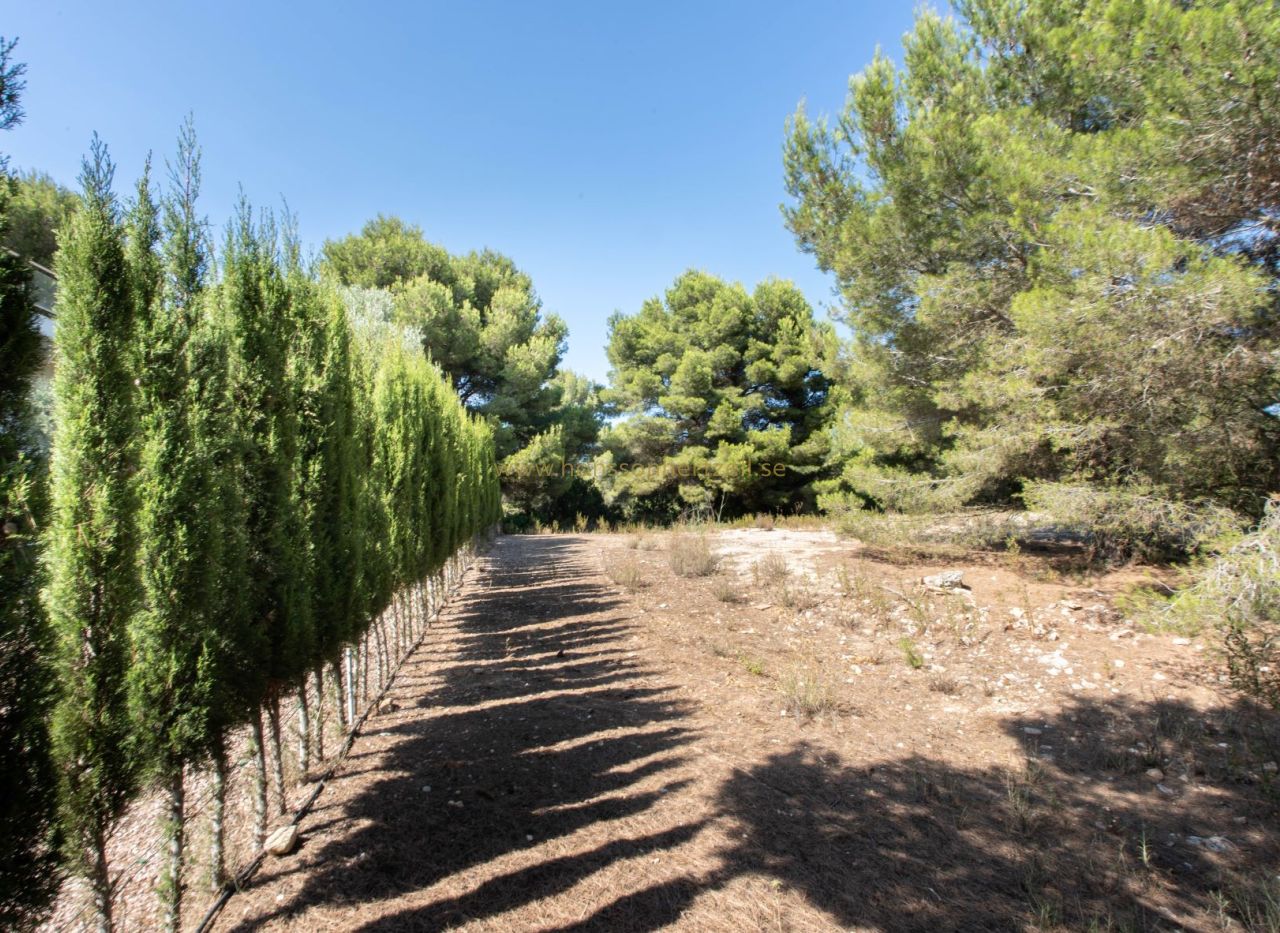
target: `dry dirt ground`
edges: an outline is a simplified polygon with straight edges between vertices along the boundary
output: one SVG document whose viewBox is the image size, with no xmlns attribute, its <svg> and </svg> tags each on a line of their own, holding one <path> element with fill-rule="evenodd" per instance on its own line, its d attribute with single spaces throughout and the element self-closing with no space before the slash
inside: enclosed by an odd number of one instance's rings
<svg viewBox="0 0 1280 933">
<path fill-rule="evenodd" d="M 392 687 L 393 707 L 371 719 L 345 766 L 303 823 L 300 851 L 269 862 L 218 918 L 218 930 L 779 930 L 1268 929 L 1268 904 L 1249 884 L 1266 883 L 1278 870 L 1272 725 L 1225 692 L 1211 648 L 1200 640 L 1133 631 L 1112 608 L 1112 599 L 1136 574 L 1062 577 L 1038 557 L 906 566 L 823 531 L 740 529 L 705 539 L 722 559 L 710 575 L 687 577 L 672 572 L 673 534 L 504 537 L 499 539 Z M 970 590 L 938 594 L 919 584 L 923 574 L 960 569 Z"/>
</svg>

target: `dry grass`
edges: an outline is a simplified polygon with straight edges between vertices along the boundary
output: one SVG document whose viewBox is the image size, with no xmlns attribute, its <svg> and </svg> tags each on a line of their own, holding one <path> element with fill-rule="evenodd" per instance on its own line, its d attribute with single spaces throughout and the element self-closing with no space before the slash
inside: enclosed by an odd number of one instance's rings
<svg viewBox="0 0 1280 933">
<path fill-rule="evenodd" d="M 714 572 L 718 564 L 718 556 L 712 551 L 708 536 L 700 535 L 681 535 L 674 538 L 671 545 L 669 559 L 671 569 L 678 577 L 695 577 L 708 576 Z"/>
<path fill-rule="evenodd" d="M 944 675 L 936 675 L 930 678 L 928 685 L 929 691 L 948 696 L 955 696 L 961 694 L 961 684 L 955 678 Z"/>
<path fill-rule="evenodd" d="M 637 559 L 624 557 L 613 560 L 607 568 L 607 573 L 610 579 L 617 585 L 629 591 L 635 591 L 647 585 L 647 581 L 644 568 Z"/>
<path fill-rule="evenodd" d="M 809 583 L 803 580 L 791 580 L 785 577 L 779 586 L 778 598 L 781 605 L 801 611 L 811 609 L 819 605 L 820 601 L 818 594 Z"/>
<path fill-rule="evenodd" d="M 834 711 L 836 707 L 835 691 L 831 684 L 819 673 L 811 670 L 795 670 L 784 676 L 779 686 L 784 699 L 784 707 L 789 715 L 802 719 L 811 719 L 817 716 Z"/>
<path fill-rule="evenodd" d="M 1165 637 L 1124 634 L 1112 614 L 1058 606 L 1104 600 L 986 562 L 964 566 L 976 600 L 920 592 L 919 577 L 943 567 L 904 568 L 874 558 L 858 546 L 813 557 L 777 547 L 776 533 L 756 536 L 791 564 L 787 587 L 821 574 L 823 602 L 803 615 L 780 605 L 776 578 L 760 599 L 748 574 L 681 578 L 662 560 L 610 540 L 604 559 L 638 560 L 649 585 L 625 599 L 595 572 L 602 566 L 584 541 L 530 537 L 501 541 L 492 583 L 471 588 L 468 605 L 439 629 L 400 688 L 403 707 L 387 731 L 360 737 L 360 768 L 325 791 L 326 813 L 305 827 L 306 845 L 290 861 L 269 862 L 259 883 L 237 896 L 231 930 L 417 928 L 453 916 L 464 930 L 559 928 L 694 930 L 709 933 L 754 929 L 1156 930 L 1176 927 L 1195 930 L 1278 929 L 1280 890 L 1262 883 L 1279 850 L 1265 764 L 1276 758 L 1254 712 L 1196 699 L 1203 656 Z M 1075 671 L 1045 678 L 1043 657 L 1064 650 Z M 827 596 L 841 563 L 850 568 L 840 596 Z M 1062 641 L 1046 643 L 1036 621 L 1061 627 Z M 1010 607 L 1025 608 L 1029 624 L 1009 626 Z M 1157 789 L 1147 770 L 1157 766 L 1172 794 Z M 387 871 L 398 872 L 396 896 L 387 897 Z M 747 604 L 726 606 L 734 582 Z M 745 570 L 764 550 L 734 557 Z M 667 546 L 671 533 L 646 532 Z"/>
<path fill-rule="evenodd" d="M 734 604 L 742 601 L 741 587 L 736 579 L 725 575 L 718 575 L 713 578 L 711 585 L 712 595 L 719 601 L 723 603 Z"/>
<path fill-rule="evenodd" d="M 777 552 L 770 552 L 755 562 L 752 568 L 754 582 L 759 587 L 765 587 L 777 584 L 789 577 L 790 569 L 785 558 Z"/>
</svg>

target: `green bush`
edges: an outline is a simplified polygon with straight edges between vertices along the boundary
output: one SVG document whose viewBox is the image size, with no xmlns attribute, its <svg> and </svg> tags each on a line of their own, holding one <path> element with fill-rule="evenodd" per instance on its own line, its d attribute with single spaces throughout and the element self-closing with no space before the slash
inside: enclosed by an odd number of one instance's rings
<svg viewBox="0 0 1280 933">
<path fill-rule="evenodd" d="M 1176 501 L 1162 496 L 1152 488 L 1140 486 L 1108 486 L 1047 482 L 1032 482 L 1025 485 L 1022 497 L 1029 510 L 1043 513 L 1064 529 L 1076 531 L 1087 537 L 1094 558 L 1106 562 L 1129 560 L 1164 561 L 1189 557 L 1240 528 L 1239 516 L 1227 509 L 1205 503 Z"/>
<path fill-rule="evenodd" d="M 1183 628 L 1212 625 L 1220 632 L 1232 685 L 1242 693 L 1280 711 L 1280 500 L 1273 499 L 1257 529 L 1239 537 L 1216 558 L 1204 562 L 1197 574 L 1197 581 L 1152 612 L 1150 618 L 1165 626 Z"/>
</svg>

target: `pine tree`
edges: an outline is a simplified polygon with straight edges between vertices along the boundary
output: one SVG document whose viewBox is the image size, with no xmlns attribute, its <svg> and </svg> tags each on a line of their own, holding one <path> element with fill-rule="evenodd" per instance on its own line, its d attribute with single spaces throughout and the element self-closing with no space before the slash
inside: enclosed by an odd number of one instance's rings
<svg viewBox="0 0 1280 933">
<path fill-rule="evenodd" d="M 48 584 L 43 597 L 57 643 L 55 662 L 61 693 L 52 721 L 52 739 L 59 775 L 62 820 L 69 856 L 90 880 L 99 931 L 111 930 L 111 893 L 106 846 L 111 827 L 135 783 L 135 766 L 130 754 L 125 675 L 129 652 L 127 627 L 139 603 L 133 477 L 136 461 L 133 373 L 130 369 L 134 306 L 117 205 L 111 187 L 114 170 L 105 147 L 96 137 L 81 176 L 84 203 L 61 240 L 56 336 L 58 363 L 54 385 L 55 419 L 50 478 L 51 515 L 47 541 Z"/>
</svg>

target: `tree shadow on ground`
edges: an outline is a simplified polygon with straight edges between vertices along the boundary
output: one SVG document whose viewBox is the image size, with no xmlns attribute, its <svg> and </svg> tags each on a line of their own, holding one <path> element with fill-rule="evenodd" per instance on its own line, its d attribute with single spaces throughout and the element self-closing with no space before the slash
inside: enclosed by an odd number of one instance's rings
<svg viewBox="0 0 1280 933">
<path fill-rule="evenodd" d="M 756 897 L 762 878 L 800 910 L 825 914 L 833 927 L 879 930 L 1201 929 L 1216 909 L 1239 914 L 1242 895 L 1232 885 L 1253 866 L 1276 864 L 1276 807 L 1260 763 L 1276 756 L 1276 720 L 1241 702 L 1205 712 L 1177 702 L 1080 701 L 1049 722 L 1010 717 L 1002 725 L 1025 753 L 1007 765 L 964 766 L 916 755 L 862 765 L 802 741 L 729 775 L 708 813 L 642 837 L 607 840 L 590 850 L 499 870 L 466 893 L 371 916 L 361 930 L 439 930 L 500 915 L 556 896 L 609 865 L 680 847 L 714 822 L 732 842 L 710 854 L 710 867 L 616 898 L 564 930 L 653 931 L 677 922 L 700 898 L 715 891 L 723 928 L 735 928 L 734 896 Z M 408 672 L 405 693 L 434 713 L 389 730 L 402 738 L 378 764 L 383 777 L 337 809 L 356 829 L 323 846 L 298 895 L 252 924 L 298 916 L 314 906 L 382 903 L 427 888 L 450 876 L 528 849 L 529 841 L 559 839 L 598 822 L 643 813 L 680 784 L 652 782 L 696 751 L 688 712 L 627 649 L 632 625 L 625 606 L 587 568 L 566 563 L 572 544 L 549 537 L 499 543 L 487 587 L 473 587 L 461 608 L 459 649 Z M 741 928 L 753 927 L 751 905 L 743 903 Z M 509 614 L 515 597 L 523 601 L 519 618 Z"/>
<path fill-rule="evenodd" d="M 960 768 L 916 755 L 865 767 L 852 767 L 829 753 L 801 744 L 749 769 L 738 769 L 720 792 L 718 817 L 730 820 L 740 841 L 719 854 L 719 867 L 703 876 L 627 895 L 564 930 L 655 929 L 637 918 L 675 919 L 691 899 L 743 876 L 768 877 L 826 913 L 839 927 L 896 931 L 1054 929 L 1176 930 L 1201 927 L 1208 918 L 1244 912 L 1250 873 L 1280 856 L 1275 836 L 1276 800 L 1259 781 L 1257 751 L 1276 748 L 1276 722 L 1248 703 L 1233 704 L 1207 713 L 1173 701 L 1131 704 L 1079 701 L 1052 722 L 1006 721 L 1008 731 L 1026 744 L 1026 759 L 1019 767 Z M 1146 772 L 1159 764 L 1163 779 Z"/>
<path fill-rule="evenodd" d="M 585 826 L 641 812 L 681 785 L 674 780 L 642 792 L 631 787 L 673 768 L 693 734 L 681 722 L 687 710 L 663 688 L 635 682 L 650 672 L 625 647 L 631 629 L 627 608 L 591 571 L 561 563 L 571 545 L 563 539 L 543 537 L 497 541 L 491 571 L 466 592 L 455 611 L 461 635 L 447 659 L 416 654 L 392 693 L 431 709 L 432 715 L 389 727 L 370 726 L 400 738 L 389 751 L 358 753 L 348 761 L 377 757 L 379 778 L 352 801 L 318 807 L 311 816 L 323 818 L 326 810 L 358 828 L 324 844 L 298 895 L 268 914 L 241 923 L 239 931 L 300 914 L 318 905 L 372 903 L 418 891 L 461 871 L 528 848 L 531 843 L 567 836 Z M 458 903 L 433 905 L 427 916 L 389 921 L 400 928 L 441 929 L 478 915 L 489 915 L 559 890 L 611 861 L 674 845 L 697 830 L 690 826 L 635 840 L 616 840 L 590 853 L 553 860 L 511 878 L 497 879 Z"/>
</svg>

